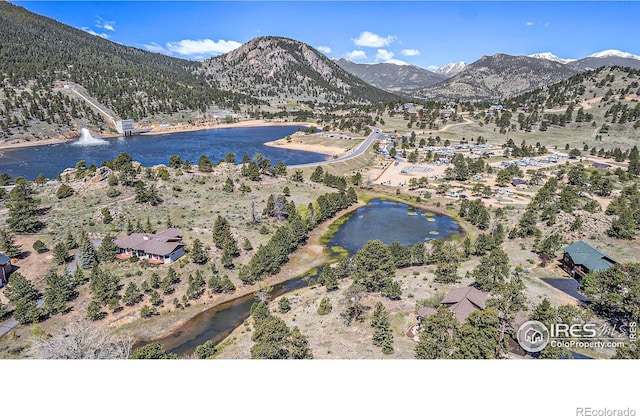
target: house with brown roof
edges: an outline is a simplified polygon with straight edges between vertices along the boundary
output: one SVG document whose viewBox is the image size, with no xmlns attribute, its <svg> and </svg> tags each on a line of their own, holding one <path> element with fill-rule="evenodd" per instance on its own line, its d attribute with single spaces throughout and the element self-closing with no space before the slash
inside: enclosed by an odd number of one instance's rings
<svg viewBox="0 0 640 416">
<path fill-rule="evenodd" d="M 448 307 L 454 314 L 460 323 L 464 322 L 471 313 L 486 309 L 486 301 L 489 294 L 479 290 L 474 287 L 466 287 L 456 288 L 452 290 L 442 299 L 441 304 Z M 418 310 L 418 316 L 422 319 L 437 312 L 435 308 L 429 307 L 425 307 Z"/>
<path fill-rule="evenodd" d="M 134 233 L 121 239 L 114 240 L 117 247 L 116 258 L 121 259 L 128 259 L 134 256 L 143 259 L 147 259 L 150 263 L 159 264 L 170 264 L 185 254 L 185 249 L 180 232 L 177 228 L 171 228 L 155 234 L 143 233 Z"/>
</svg>

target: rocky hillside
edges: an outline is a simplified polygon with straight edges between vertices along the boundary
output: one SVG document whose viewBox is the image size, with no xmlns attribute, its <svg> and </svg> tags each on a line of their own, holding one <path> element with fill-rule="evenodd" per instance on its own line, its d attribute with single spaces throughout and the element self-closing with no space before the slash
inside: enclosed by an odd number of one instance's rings
<svg viewBox="0 0 640 416">
<path fill-rule="evenodd" d="M 279 37 L 259 37 L 228 53 L 203 62 L 202 72 L 215 87 L 229 91 L 240 92 L 265 101 L 276 101 L 284 99 L 339 103 L 350 102 L 359 103 L 398 100 L 397 96 L 372 86 L 344 70 L 335 63 L 309 45 L 295 40 Z"/>
<path fill-rule="evenodd" d="M 358 64 L 345 59 L 340 59 L 335 62 L 346 71 L 354 75 L 372 85 L 390 92 L 406 95 L 411 95 L 412 91 L 428 87 L 446 79 L 445 75 L 438 74 L 413 65 L 401 65 L 390 63 L 362 64 Z"/>
<path fill-rule="evenodd" d="M 198 110 L 214 103 L 224 106 L 232 106 L 254 101 L 249 97 L 219 90 L 208 85 L 203 78 L 195 75 L 200 63 L 170 57 L 115 43 L 33 13 L 4 1 L 0 1 L 0 75 L 0 101 L 4 104 L 0 109 L 0 139 L 40 138 L 46 134 L 57 135 L 83 126 L 99 130 L 107 127 L 102 117 L 77 96 L 66 94 L 62 86 L 66 84 L 77 85 L 99 103 L 112 111 L 119 118 L 133 118 L 138 120 L 156 115 L 177 113 L 183 111 Z"/>
<path fill-rule="evenodd" d="M 579 69 L 553 61 L 523 56 L 512 56 L 504 54 L 496 54 L 492 56 L 484 56 L 477 61 L 466 66 L 464 70 L 453 77 L 435 85 L 416 92 L 418 98 L 447 101 L 457 99 L 475 101 L 493 101 L 502 99 L 566 79 L 580 72 Z"/>
</svg>

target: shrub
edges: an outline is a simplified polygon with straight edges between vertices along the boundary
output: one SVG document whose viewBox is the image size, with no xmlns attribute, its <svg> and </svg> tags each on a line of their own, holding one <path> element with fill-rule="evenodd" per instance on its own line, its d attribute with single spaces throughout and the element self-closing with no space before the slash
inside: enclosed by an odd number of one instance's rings
<svg viewBox="0 0 640 416">
<path fill-rule="evenodd" d="M 38 253 L 43 253 L 48 251 L 48 249 L 45 244 L 45 243 L 40 240 L 36 240 L 33 244 L 33 249 Z"/>
<path fill-rule="evenodd" d="M 71 196 L 75 193 L 74 189 L 70 186 L 66 184 L 62 184 L 58 189 L 56 192 L 56 195 L 58 199 L 63 199 Z"/>
</svg>

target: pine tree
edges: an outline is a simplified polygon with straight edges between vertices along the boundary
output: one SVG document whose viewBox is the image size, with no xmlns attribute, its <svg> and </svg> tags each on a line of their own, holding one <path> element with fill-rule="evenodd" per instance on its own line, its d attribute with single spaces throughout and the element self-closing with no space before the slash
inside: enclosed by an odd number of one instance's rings
<svg viewBox="0 0 640 416">
<path fill-rule="evenodd" d="M 115 237 L 109 233 L 102 241 L 97 253 L 98 258 L 100 262 L 109 262 L 114 261 L 117 250 L 117 246 L 115 243 Z"/>
<path fill-rule="evenodd" d="M 21 177 L 16 179 L 16 183 L 9 195 L 9 200 L 6 204 L 9 210 L 8 214 L 7 223 L 12 231 L 19 233 L 33 233 L 38 231 L 43 228 L 45 224 L 38 220 L 38 207 L 39 201 L 35 197 L 35 192 L 28 181 Z"/>
<path fill-rule="evenodd" d="M 288 338 L 289 346 L 289 359 L 313 359 L 313 352 L 310 347 L 307 337 L 300 332 L 296 325 L 291 331 Z"/>
<path fill-rule="evenodd" d="M 100 302 L 94 299 L 89 303 L 89 304 L 87 308 L 87 318 L 93 321 L 99 320 L 103 318 L 105 314 L 104 313 L 101 308 L 101 306 Z"/>
<path fill-rule="evenodd" d="M 223 244 L 226 238 L 226 234 L 230 231 L 230 227 L 228 221 L 223 217 L 219 215 L 216 219 L 214 224 L 213 231 L 213 241 L 216 247 L 220 249 L 223 248 Z"/>
<path fill-rule="evenodd" d="M 15 237 L 7 228 L 2 228 L 0 231 L 0 250 L 7 256 L 11 258 L 19 257 L 22 251 L 20 246 L 15 243 Z"/>
<path fill-rule="evenodd" d="M 127 287 L 124 294 L 123 299 L 125 305 L 129 306 L 133 306 L 141 300 L 142 296 L 140 290 L 134 282 L 130 282 Z"/>
<path fill-rule="evenodd" d="M 37 322 L 40 318 L 40 312 L 37 308 L 36 301 L 40 296 L 40 294 L 35 287 L 33 283 L 25 278 L 16 271 L 11 276 L 7 285 L 4 290 L 5 296 L 13 303 L 14 307 L 13 317 L 21 324 L 27 324 Z"/>
<path fill-rule="evenodd" d="M 79 255 L 80 265 L 83 269 L 90 269 L 94 267 L 98 262 L 98 256 L 92 242 L 86 237 L 81 243 Z"/>
<path fill-rule="evenodd" d="M 372 319 L 372 326 L 374 326 L 373 344 L 376 346 L 381 347 L 384 354 L 391 354 L 394 352 L 393 345 L 393 335 L 389 320 L 387 311 L 379 301 L 376 305 L 376 309 L 374 312 L 374 319 Z"/>
<path fill-rule="evenodd" d="M 284 296 L 278 301 L 279 311 L 282 313 L 287 313 L 291 308 L 289 299 L 285 296 Z"/>
<path fill-rule="evenodd" d="M 158 289 L 160 284 L 160 278 L 158 273 L 157 272 L 153 272 L 150 277 L 149 280 L 149 286 L 154 289 Z"/>
<path fill-rule="evenodd" d="M 79 247 L 69 228 L 68 229 L 67 227 L 64 241 L 64 245 L 65 245 L 68 252 L 68 250 L 72 250 Z"/>
<path fill-rule="evenodd" d="M 67 302 L 73 299 L 77 294 L 74 289 L 74 283 L 73 279 L 66 270 L 59 276 L 53 269 L 46 274 L 45 279 L 47 286 L 44 292 L 44 310 L 48 313 L 52 314 L 63 313 L 68 310 Z"/>
<path fill-rule="evenodd" d="M 332 306 L 329 298 L 328 297 L 324 297 L 321 301 L 317 310 L 318 315 L 326 315 L 332 312 Z"/>
<path fill-rule="evenodd" d="M 200 270 L 196 270 L 195 276 L 189 275 L 188 279 L 189 285 L 188 283 L 187 294 L 190 299 L 196 299 L 200 297 L 204 293 L 206 284 Z"/>
<path fill-rule="evenodd" d="M 163 300 L 158 292 L 154 290 L 154 291 L 151 292 L 149 300 L 153 306 L 160 306 L 163 304 Z"/>
<path fill-rule="evenodd" d="M 197 264 L 203 265 L 207 263 L 209 259 L 207 255 L 204 250 L 204 247 L 202 243 L 199 239 L 195 239 L 192 247 L 191 254 L 192 261 Z"/>
</svg>

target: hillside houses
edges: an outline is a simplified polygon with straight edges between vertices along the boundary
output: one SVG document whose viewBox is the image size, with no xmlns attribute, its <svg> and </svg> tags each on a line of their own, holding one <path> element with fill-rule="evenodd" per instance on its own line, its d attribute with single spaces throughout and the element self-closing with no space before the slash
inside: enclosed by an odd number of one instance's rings
<svg viewBox="0 0 640 416">
<path fill-rule="evenodd" d="M 115 240 L 117 248 L 116 258 L 121 259 L 128 259 L 135 256 L 141 259 L 147 259 L 150 263 L 157 264 L 171 264 L 185 254 L 185 247 L 180 232 L 177 228 L 171 228 L 155 234 L 143 233 L 134 233 L 124 238 Z"/>
</svg>

